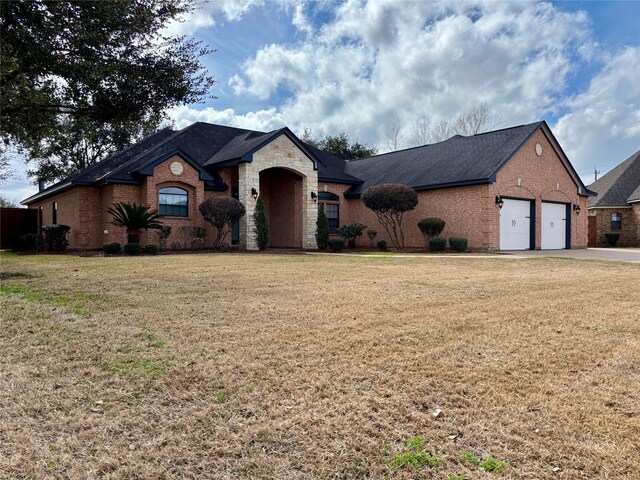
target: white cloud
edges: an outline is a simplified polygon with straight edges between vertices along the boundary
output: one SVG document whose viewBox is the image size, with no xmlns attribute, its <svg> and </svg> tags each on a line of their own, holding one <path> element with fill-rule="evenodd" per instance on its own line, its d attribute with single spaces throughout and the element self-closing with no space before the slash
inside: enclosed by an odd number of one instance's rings
<svg viewBox="0 0 640 480">
<path fill-rule="evenodd" d="M 584 13 L 568 13 L 557 10 L 552 4 L 478 2 L 439 3 L 431 2 L 372 2 L 348 1 L 336 8 L 334 19 L 298 44 L 268 44 L 242 64 L 242 72 L 229 81 L 236 95 L 268 100 L 285 90 L 289 94 L 276 110 L 292 129 L 305 124 L 320 134 L 345 130 L 368 143 L 377 143 L 383 134 L 385 118 L 396 117 L 408 125 L 424 114 L 433 118 L 452 118 L 472 104 L 487 102 L 504 118 L 506 125 L 536 120 L 556 111 L 575 63 L 587 56 L 578 52 L 588 41 L 590 34 L 589 20 Z"/>
<path fill-rule="evenodd" d="M 220 17 L 229 21 L 239 21 L 250 10 L 263 4 L 263 0 L 213 0 L 196 7 L 193 12 L 185 16 L 179 21 L 174 21 L 165 29 L 165 33 L 169 35 L 192 35 L 198 30 L 216 25 L 216 19 Z"/>
<path fill-rule="evenodd" d="M 640 47 L 628 47 L 609 59 L 599 73 L 593 77 L 586 91 L 564 101 L 570 112 L 561 117 L 553 128 L 554 132 L 571 160 L 588 183 L 593 179 L 592 170 L 594 166 L 605 173 L 640 148 Z"/>
<path fill-rule="evenodd" d="M 172 109 L 168 112 L 169 116 L 175 123 L 175 128 L 181 129 L 195 122 L 203 122 L 261 131 L 269 131 L 286 126 L 282 115 L 275 108 L 271 108 L 254 112 L 250 112 L 244 115 L 238 114 L 232 109 L 219 110 L 209 107 L 202 109 L 196 109 L 185 106 L 180 106 Z"/>
</svg>

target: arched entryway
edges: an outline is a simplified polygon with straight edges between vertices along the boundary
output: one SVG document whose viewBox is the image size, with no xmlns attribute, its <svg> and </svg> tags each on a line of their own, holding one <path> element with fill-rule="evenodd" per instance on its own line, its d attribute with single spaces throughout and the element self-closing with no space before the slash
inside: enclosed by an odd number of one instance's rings
<svg viewBox="0 0 640 480">
<path fill-rule="evenodd" d="M 270 238 L 268 246 L 274 248 L 302 248 L 302 226 L 303 218 L 302 205 L 303 177 L 296 172 L 284 168 L 276 167 L 262 170 L 259 175 L 259 193 L 265 204 L 270 230 Z"/>
</svg>

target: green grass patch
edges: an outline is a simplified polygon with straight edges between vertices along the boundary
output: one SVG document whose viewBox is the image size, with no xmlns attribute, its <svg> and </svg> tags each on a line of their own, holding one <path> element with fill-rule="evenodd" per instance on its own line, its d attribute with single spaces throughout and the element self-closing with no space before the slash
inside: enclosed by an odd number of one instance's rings
<svg viewBox="0 0 640 480">
<path fill-rule="evenodd" d="M 149 345 L 150 346 L 154 348 L 162 348 L 166 345 L 166 341 L 162 339 L 159 338 L 152 333 L 147 331 L 143 331 L 138 335 L 148 341 Z"/>
<path fill-rule="evenodd" d="M 225 402 L 226 400 L 226 396 L 225 392 L 221 391 L 214 396 L 214 403 L 221 404 Z"/>
<path fill-rule="evenodd" d="M 19 284 L 3 283 L 0 287 L 0 294 L 7 294 L 18 295 L 28 301 L 62 308 L 75 314 L 83 318 L 89 318 L 92 312 L 87 305 L 95 300 L 95 295 L 79 292 L 68 294 L 54 294 L 37 291 L 26 285 Z"/>
<path fill-rule="evenodd" d="M 137 378 L 142 378 L 157 379 L 166 376 L 167 372 L 167 367 L 160 363 L 150 359 L 128 355 L 123 355 L 111 362 L 104 362 L 103 365 L 107 372 L 114 375 L 120 375 Z"/>
<path fill-rule="evenodd" d="M 391 467 L 396 469 L 407 466 L 415 469 L 419 469 L 428 466 L 433 468 L 441 466 L 444 464 L 444 460 L 431 454 L 425 447 L 425 442 L 423 438 L 418 436 L 406 442 L 405 446 L 405 450 L 397 454 L 392 458 L 388 462 Z"/>
<path fill-rule="evenodd" d="M 463 460 L 467 461 L 472 464 L 479 467 L 488 472 L 498 472 L 502 470 L 507 466 L 507 462 L 501 461 L 496 460 L 489 455 L 484 461 L 481 461 L 474 453 L 470 452 L 465 452 L 463 456 Z"/>
</svg>

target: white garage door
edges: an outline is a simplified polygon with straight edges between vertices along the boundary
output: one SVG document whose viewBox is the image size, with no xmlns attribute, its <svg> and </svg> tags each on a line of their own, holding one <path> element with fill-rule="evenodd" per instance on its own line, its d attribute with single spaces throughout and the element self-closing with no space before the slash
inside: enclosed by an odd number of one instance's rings
<svg viewBox="0 0 640 480">
<path fill-rule="evenodd" d="M 504 203 L 500 213 L 500 250 L 525 250 L 530 249 L 530 229 L 531 225 L 530 212 L 531 204 L 529 201 L 509 199 L 503 199 Z"/>
<path fill-rule="evenodd" d="M 541 223 L 542 229 L 541 249 L 566 249 L 566 205 L 556 203 L 542 202 L 542 221 Z"/>
</svg>

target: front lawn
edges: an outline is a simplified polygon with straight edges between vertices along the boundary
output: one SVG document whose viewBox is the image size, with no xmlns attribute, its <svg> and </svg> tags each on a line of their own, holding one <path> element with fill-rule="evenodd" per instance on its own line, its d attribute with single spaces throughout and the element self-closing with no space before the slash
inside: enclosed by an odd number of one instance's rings
<svg viewBox="0 0 640 480">
<path fill-rule="evenodd" d="M 214 254 L 137 257 L 19 256 L 1 253 L 0 400 L 0 478 L 340 478 L 466 478 L 634 478 L 640 470 L 640 296 L 637 292 L 640 265 L 555 259 L 471 258 L 408 258 L 352 256 Z"/>
</svg>

